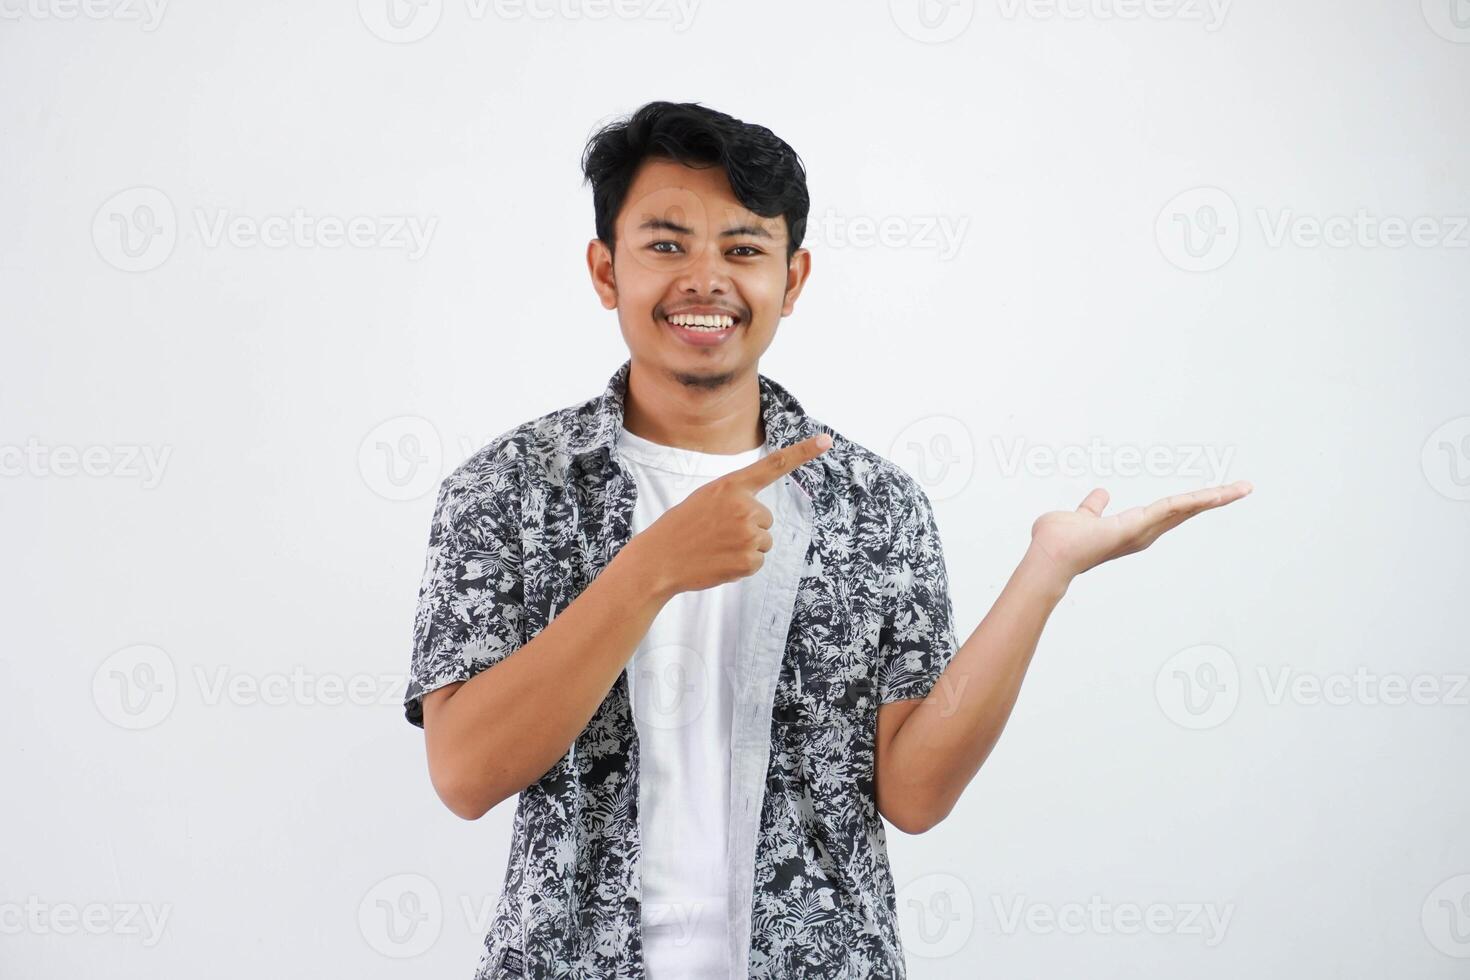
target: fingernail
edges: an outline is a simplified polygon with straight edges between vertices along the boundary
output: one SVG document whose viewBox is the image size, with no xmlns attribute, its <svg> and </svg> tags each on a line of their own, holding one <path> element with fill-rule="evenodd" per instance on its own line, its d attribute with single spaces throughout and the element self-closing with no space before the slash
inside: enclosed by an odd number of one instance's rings
<svg viewBox="0 0 1470 980">
<path fill-rule="evenodd" d="M 831 446 L 832 440 L 830 436 L 824 433 L 819 435 L 817 442 L 819 448 L 825 449 Z"/>
</svg>

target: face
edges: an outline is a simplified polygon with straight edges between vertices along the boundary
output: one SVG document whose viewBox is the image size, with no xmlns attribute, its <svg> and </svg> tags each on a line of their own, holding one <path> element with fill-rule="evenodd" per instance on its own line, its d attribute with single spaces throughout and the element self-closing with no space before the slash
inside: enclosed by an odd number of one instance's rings
<svg viewBox="0 0 1470 980">
<path fill-rule="evenodd" d="M 810 269 L 810 253 L 800 248 L 788 262 L 785 217 L 764 218 L 746 209 L 736 200 L 722 167 L 691 168 L 670 160 L 649 159 L 640 167 L 615 224 L 615 251 L 595 238 L 588 246 L 588 265 L 603 307 L 616 310 L 624 338 L 639 369 L 695 387 L 717 388 L 754 373 L 759 358 L 771 342 L 780 319 L 791 314 Z M 683 318 L 697 315 L 723 318 L 703 328 Z"/>
</svg>

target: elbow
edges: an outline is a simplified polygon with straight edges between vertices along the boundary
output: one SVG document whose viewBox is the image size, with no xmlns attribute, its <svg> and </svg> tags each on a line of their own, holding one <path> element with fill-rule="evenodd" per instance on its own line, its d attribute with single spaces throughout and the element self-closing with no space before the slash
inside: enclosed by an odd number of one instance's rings
<svg viewBox="0 0 1470 980">
<path fill-rule="evenodd" d="M 431 782 L 438 797 L 448 810 L 456 816 L 468 821 L 477 820 L 485 812 L 478 807 L 468 794 L 464 792 L 456 786 L 444 783 L 439 778 L 431 778 Z"/>
<path fill-rule="evenodd" d="M 490 808 L 482 807 L 463 797 L 440 794 L 440 798 L 450 812 L 466 821 L 474 821 L 480 819 Z"/>
<path fill-rule="evenodd" d="M 468 821 L 478 820 L 500 803 L 504 797 L 494 796 L 489 797 L 463 792 L 439 792 L 440 799 L 451 812 L 462 819 Z"/>
<path fill-rule="evenodd" d="M 937 826 L 949 813 L 948 809 L 929 808 L 910 806 L 901 809 L 891 808 L 882 814 L 888 823 L 900 831 L 911 836 L 925 833 Z"/>
<path fill-rule="evenodd" d="M 895 828 L 908 835 L 919 835 L 931 830 L 949 816 L 956 801 L 918 792 L 909 792 L 901 802 L 889 801 L 886 806 L 880 806 L 883 817 Z"/>
<path fill-rule="evenodd" d="M 887 818 L 889 823 L 894 827 L 905 834 L 912 836 L 918 835 L 928 832 L 937 824 L 938 820 L 918 819 L 906 816 L 900 819 Z"/>
<path fill-rule="evenodd" d="M 441 802 L 455 815 L 466 821 L 477 821 L 506 798 L 503 793 L 477 785 L 470 785 L 467 781 L 445 777 L 436 777 L 431 774 L 431 782 Z"/>
</svg>

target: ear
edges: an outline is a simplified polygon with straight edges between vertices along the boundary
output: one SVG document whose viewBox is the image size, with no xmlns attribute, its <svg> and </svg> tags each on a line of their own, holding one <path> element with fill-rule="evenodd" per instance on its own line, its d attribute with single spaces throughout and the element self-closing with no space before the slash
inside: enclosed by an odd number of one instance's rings
<svg viewBox="0 0 1470 980">
<path fill-rule="evenodd" d="M 781 317 L 791 316 L 796 301 L 811 271 L 811 257 L 808 249 L 799 248 L 792 256 L 788 266 L 785 294 Z"/>
<path fill-rule="evenodd" d="M 606 244 L 599 239 L 595 238 L 588 242 L 586 257 L 593 287 L 605 309 L 612 310 L 617 308 L 617 290 L 613 266 L 613 254 Z"/>
</svg>

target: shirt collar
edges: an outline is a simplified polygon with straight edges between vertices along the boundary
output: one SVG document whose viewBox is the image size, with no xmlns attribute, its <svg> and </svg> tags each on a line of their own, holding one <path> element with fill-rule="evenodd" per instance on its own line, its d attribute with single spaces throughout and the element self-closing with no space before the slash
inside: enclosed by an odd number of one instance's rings
<svg viewBox="0 0 1470 980">
<path fill-rule="evenodd" d="M 606 448 L 610 451 L 623 422 L 626 388 L 631 366 L 631 358 L 624 362 L 610 378 L 603 393 L 587 403 L 586 409 L 576 417 L 567 450 L 574 457 Z M 788 390 L 763 374 L 758 374 L 761 412 L 765 431 L 765 445 L 773 451 L 798 443 L 823 431 L 833 436 L 832 431 L 807 415 L 798 401 Z M 821 463 L 825 453 L 815 459 L 807 461 L 791 473 L 808 497 L 816 497 L 826 478 L 826 468 Z"/>
</svg>

